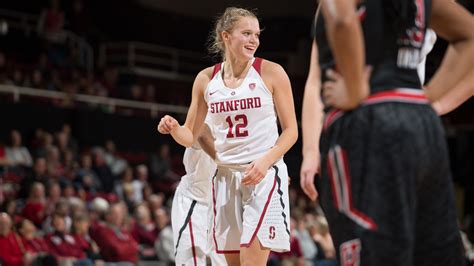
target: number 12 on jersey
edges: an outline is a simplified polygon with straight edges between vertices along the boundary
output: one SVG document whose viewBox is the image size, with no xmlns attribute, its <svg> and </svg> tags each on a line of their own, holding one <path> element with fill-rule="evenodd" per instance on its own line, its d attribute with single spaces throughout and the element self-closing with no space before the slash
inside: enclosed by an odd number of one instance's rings
<svg viewBox="0 0 474 266">
<path fill-rule="evenodd" d="M 232 119 L 231 115 L 226 117 L 226 123 L 227 121 L 229 127 L 228 128 L 227 138 L 241 137 L 245 137 L 248 136 L 248 130 L 246 129 L 248 122 L 247 116 L 244 114 L 238 114 L 240 115 L 235 115 Z"/>
</svg>

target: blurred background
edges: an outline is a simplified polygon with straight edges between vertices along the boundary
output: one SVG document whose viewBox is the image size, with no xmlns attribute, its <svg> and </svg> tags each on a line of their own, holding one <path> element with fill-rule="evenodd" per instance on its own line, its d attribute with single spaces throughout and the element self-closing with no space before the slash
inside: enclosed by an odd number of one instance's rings
<svg viewBox="0 0 474 266">
<path fill-rule="evenodd" d="M 282 65 L 290 76 L 299 121 L 311 45 L 311 26 L 316 5 L 315 1 L 259 0 L 182 1 L 154 0 L 51 0 L 47 1 L 5 0 L 0 3 L 0 203 L 14 227 L 8 226 L 8 219 L 0 217 L 0 231 L 8 229 L 21 236 L 21 246 L 13 247 L 21 260 L 8 265 L 39 263 L 39 256 L 28 256 L 24 254 L 42 254 L 41 264 L 58 263 L 87 265 L 116 261 L 171 264 L 172 251 L 166 246 L 170 204 L 177 184 L 184 171 L 182 164 L 183 149 L 168 136 L 159 135 L 155 128 L 162 115 L 171 113 L 183 123 L 190 99 L 193 79 L 200 70 L 219 61 L 207 54 L 206 44 L 216 16 L 228 6 L 238 6 L 257 10 L 263 30 L 257 56 L 272 60 Z M 301 160 L 301 138 L 285 157 L 291 177 L 292 233 L 292 252 L 282 255 L 272 254 L 270 265 L 320 265 L 333 258 L 334 252 L 327 244 L 327 226 L 316 203 L 309 202 L 299 188 L 299 171 Z M 449 147 L 460 224 L 467 238 L 473 239 L 474 189 L 474 104 L 472 99 L 451 113 L 442 117 Z M 426 75 L 428 81 L 441 62 L 447 43 L 439 38 L 427 60 Z M 113 223 L 125 232 L 115 242 L 122 246 L 116 246 L 97 237 L 109 232 L 101 230 L 100 222 Z M 0 236 L 0 258 L 5 261 L 6 247 Z M 474 1 L 464 0 L 459 2 L 473 13 Z M 75 241 L 67 241 L 64 235 L 70 235 Z"/>
</svg>

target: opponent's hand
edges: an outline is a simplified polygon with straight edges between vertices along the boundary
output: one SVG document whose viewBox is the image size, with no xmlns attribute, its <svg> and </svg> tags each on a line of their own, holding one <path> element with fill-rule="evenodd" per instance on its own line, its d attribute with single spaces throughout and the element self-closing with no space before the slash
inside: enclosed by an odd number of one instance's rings
<svg viewBox="0 0 474 266">
<path fill-rule="evenodd" d="M 314 184 L 314 179 L 319 170 L 319 154 L 308 154 L 303 157 L 303 161 L 301 166 L 300 175 L 300 185 L 305 194 L 313 201 L 317 200 L 318 194 Z"/>
<path fill-rule="evenodd" d="M 349 110 L 355 108 L 349 103 L 351 103 L 345 82 L 344 77 L 337 72 L 331 69 L 327 69 L 326 74 L 328 80 L 324 82 L 322 86 L 323 90 L 323 98 L 325 103 L 331 107 L 343 110 Z M 369 66 L 364 69 L 364 79 L 367 85 L 368 86 L 372 68 Z"/>
<path fill-rule="evenodd" d="M 255 185 L 261 182 L 266 175 L 268 170 L 270 167 L 270 163 L 265 160 L 264 158 L 261 158 L 254 161 L 247 166 L 244 176 L 242 180 L 242 184 L 247 185 Z"/>
<path fill-rule="evenodd" d="M 179 126 L 179 124 L 176 119 L 168 115 L 164 115 L 166 116 L 162 117 L 157 127 L 158 132 L 162 134 L 170 134 L 172 130 L 173 130 Z"/>
</svg>

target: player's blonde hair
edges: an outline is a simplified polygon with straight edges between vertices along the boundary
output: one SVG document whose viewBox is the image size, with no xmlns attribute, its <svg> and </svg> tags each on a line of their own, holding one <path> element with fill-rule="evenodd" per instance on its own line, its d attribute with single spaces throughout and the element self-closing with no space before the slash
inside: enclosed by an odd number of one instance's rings
<svg viewBox="0 0 474 266">
<path fill-rule="evenodd" d="M 233 7 L 228 7 L 221 16 L 217 18 L 214 29 L 211 33 L 209 41 L 209 45 L 208 49 L 211 54 L 216 55 L 220 55 L 224 60 L 225 56 L 225 48 L 224 43 L 222 37 L 222 31 L 231 32 L 235 26 L 236 22 L 243 17 L 250 17 L 258 19 L 255 12 L 243 8 Z"/>
</svg>

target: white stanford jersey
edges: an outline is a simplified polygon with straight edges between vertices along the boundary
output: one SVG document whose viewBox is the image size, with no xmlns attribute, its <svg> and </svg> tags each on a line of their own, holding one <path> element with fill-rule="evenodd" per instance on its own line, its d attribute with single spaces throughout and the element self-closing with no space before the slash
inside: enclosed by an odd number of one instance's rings
<svg viewBox="0 0 474 266">
<path fill-rule="evenodd" d="M 278 137 L 277 118 L 274 106 L 272 94 L 265 85 L 260 75 L 261 58 L 255 58 L 244 80 L 239 87 L 233 89 L 225 86 L 222 76 L 222 69 L 223 63 L 218 64 L 214 67 L 213 76 L 206 89 L 204 97 L 208 105 L 208 120 L 213 129 L 215 138 L 216 160 L 217 164 L 244 164 L 249 163 L 259 158 L 272 147 L 274 146 Z"/>
<path fill-rule="evenodd" d="M 208 205 L 210 200 L 211 180 L 216 170 L 216 165 L 212 158 L 201 149 L 197 143 L 192 148 L 186 148 L 183 158 L 183 162 L 186 173 L 181 179 L 180 183 L 177 189 L 183 192 L 186 196 L 203 204 Z"/>
</svg>

